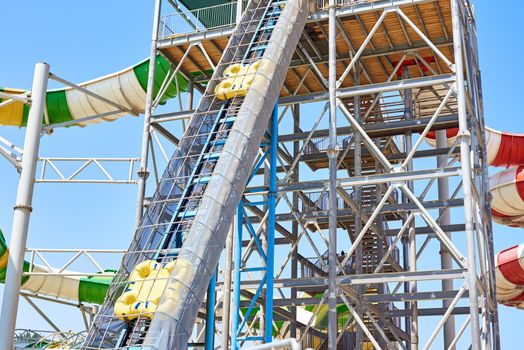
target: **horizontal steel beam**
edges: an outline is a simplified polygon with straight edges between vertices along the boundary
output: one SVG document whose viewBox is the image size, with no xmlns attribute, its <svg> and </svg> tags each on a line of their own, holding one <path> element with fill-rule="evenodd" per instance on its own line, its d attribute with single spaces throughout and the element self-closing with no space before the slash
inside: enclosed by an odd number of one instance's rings
<svg viewBox="0 0 524 350">
<path fill-rule="evenodd" d="M 379 303 L 403 302 L 407 301 L 444 300 L 448 300 L 453 299 L 456 295 L 458 291 L 436 291 L 432 292 L 402 293 L 390 294 L 368 295 L 361 296 L 364 302 Z M 283 307 L 298 306 L 318 305 L 319 301 L 319 298 L 309 297 L 303 298 L 295 298 L 275 299 L 273 302 L 275 306 Z M 250 300 L 246 300 L 240 302 L 240 307 L 248 307 L 251 301 Z M 337 303 L 341 304 L 344 301 L 339 297 Z M 469 293 L 465 292 L 462 298 L 467 298 Z"/>
<path fill-rule="evenodd" d="M 417 119 L 395 121 L 391 122 L 366 124 L 362 127 L 370 137 L 374 138 L 399 135 L 403 134 L 407 131 L 410 131 L 414 133 L 422 132 L 431 118 L 430 117 Z M 458 120 L 457 115 L 445 115 L 437 118 L 431 130 L 439 130 L 451 128 L 458 126 Z M 279 142 L 291 142 L 303 140 L 307 138 L 310 132 L 301 132 L 299 133 L 281 135 L 277 138 Z M 353 134 L 353 128 L 349 126 L 337 128 L 337 135 L 341 136 Z M 328 129 L 314 130 L 312 137 L 315 138 L 328 137 L 329 134 Z"/>
<path fill-rule="evenodd" d="M 25 94 L 11 94 L 0 91 L 0 99 L 7 99 L 21 102 L 25 104 L 26 102 L 27 104 L 29 100 Z"/>
<path fill-rule="evenodd" d="M 460 167 L 449 167 L 449 168 L 418 170 L 407 172 L 398 172 L 382 174 L 378 174 L 358 176 L 338 180 L 340 186 L 345 187 L 372 185 L 395 182 L 395 183 L 425 179 L 449 177 L 457 176 L 461 175 Z M 328 186 L 328 180 L 316 180 L 312 181 L 305 181 L 300 183 L 288 184 L 279 184 L 277 188 L 277 192 L 287 192 L 313 190 L 321 190 Z"/>
<path fill-rule="evenodd" d="M 343 276 L 337 277 L 337 285 L 362 285 L 382 283 L 390 283 L 415 281 L 419 282 L 445 280 L 464 279 L 467 274 L 467 270 L 463 269 L 454 269 L 450 270 L 432 270 L 409 272 L 404 272 L 382 273 L 357 275 Z M 294 278 L 274 279 L 274 288 L 327 288 L 328 278 L 320 277 L 314 277 L 310 278 Z M 242 289 L 257 289 L 261 281 L 256 280 L 250 281 L 242 281 L 241 284 Z"/>
<path fill-rule="evenodd" d="M 417 78 L 399 80 L 374 84 L 362 85 L 338 89 L 337 94 L 337 98 L 342 99 L 356 96 L 369 95 L 386 92 L 396 91 L 419 88 L 437 85 L 449 84 L 455 82 L 455 76 L 452 74 L 442 74 L 440 75 L 428 76 Z M 279 100 L 279 105 L 286 105 L 290 104 L 315 102 L 327 100 L 329 96 L 328 92 L 317 92 L 314 93 L 296 96 L 284 97 Z"/>
</svg>

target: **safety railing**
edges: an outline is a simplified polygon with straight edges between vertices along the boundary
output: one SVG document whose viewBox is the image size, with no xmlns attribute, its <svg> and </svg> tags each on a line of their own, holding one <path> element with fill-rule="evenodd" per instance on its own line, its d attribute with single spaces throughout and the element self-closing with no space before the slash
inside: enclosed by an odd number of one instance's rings
<svg viewBox="0 0 524 350">
<path fill-rule="evenodd" d="M 329 206 L 329 199 L 328 192 L 324 191 L 316 191 L 314 192 L 310 192 L 304 193 L 305 197 L 302 200 L 302 211 L 306 212 L 313 210 L 327 210 Z M 337 194 L 337 205 L 338 209 L 348 209 L 349 205 Z"/>
<path fill-rule="evenodd" d="M 320 137 L 318 138 L 312 138 L 304 150 L 304 154 L 316 154 L 327 151 L 329 144 L 329 137 Z M 337 138 L 337 144 L 340 149 L 344 149 L 348 144 L 351 140 L 351 136 L 343 135 L 339 135 Z"/>
<path fill-rule="evenodd" d="M 197 33 L 219 28 L 234 26 L 236 23 L 237 2 L 230 2 L 222 4 L 191 10 L 178 6 L 177 13 L 166 15 L 161 18 L 161 37 L 163 38 L 185 34 Z"/>
<path fill-rule="evenodd" d="M 335 0 L 335 5 L 338 7 L 350 6 L 357 5 L 363 3 L 367 3 L 375 1 L 376 0 Z M 331 0 L 316 0 L 315 3 L 316 10 L 321 11 L 327 11 L 327 10 L 329 6 L 329 1 Z"/>
</svg>

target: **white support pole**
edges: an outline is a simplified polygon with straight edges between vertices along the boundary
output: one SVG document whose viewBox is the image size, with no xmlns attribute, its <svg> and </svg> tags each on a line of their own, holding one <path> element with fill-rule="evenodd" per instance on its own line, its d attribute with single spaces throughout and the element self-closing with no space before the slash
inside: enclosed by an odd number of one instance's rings
<svg viewBox="0 0 524 350">
<path fill-rule="evenodd" d="M 455 336 L 455 319 L 453 315 L 451 315 L 444 325 L 444 349 L 454 350 L 456 349 L 453 343 Z M 449 178 L 437 178 L 438 188 L 438 198 L 442 201 L 446 201 L 450 199 L 449 190 Z M 440 250 L 441 248 L 441 267 L 443 270 L 452 269 L 453 265 L 452 258 L 445 245 L 441 243 Z M 444 149 L 447 147 L 447 138 L 445 130 L 438 130 L 436 133 L 436 140 L 437 148 Z M 451 224 L 451 214 L 449 208 L 442 208 L 440 211 L 440 219 L 439 224 L 442 226 L 446 226 Z M 442 291 L 453 291 L 453 280 L 442 280 Z M 437 167 L 444 167 L 448 159 L 448 155 L 442 155 L 437 157 Z M 452 302 L 446 299 L 442 301 L 444 308 L 448 308 Z M 446 232 L 446 234 L 450 240 L 452 238 L 450 233 Z"/>
<path fill-rule="evenodd" d="M 22 169 L 18 187 L 16 202 L 14 209 L 14 214 L 7 270 L 0 321 L 0 349 L 12 349 L 20 294 L 21 279 L 23 271 L 24 257 L 32 202 L 35 174 L 36 170 L 42 125 L 42 117 L 44 113 L 45 101 L 50 66 L 45 63 L 36 63 L 32 89 L 32 103 L 28 119 L 24 145 L 24 154 L 22 160 Z"/>
<path fill-rule="evenodd" d="M 237 0 L 236 15 L 236 23 L 238 24 L 240 21 L 242 16 L 243 10 L 243 1 L 245 0 Z"/>
<path fill-rule="evenodd" d="M 148 162 L 149 146 L 151 123 L 151 117 L 153 110 L 154 86 L 154 81 L 156 64 L 157 46 L 162 0 L 155 0 L 154 19 L 150 52 L 149 72 L 147 90 L 142 141 L 140 164 L 138 172 L 139 177 L 138 182 L 138 192 L 135 228 L 138 228 L 143 214 L 146 183 L 149 174 L 148 169 Z"/>
<path fill-rule="evenodd" d="M 477 284 L 475 234 L 473 195 L 472 190 L 472 177 L 473 173 L 472 168 L 470 150 L 469 144 L 471 135 L 468 129 L 465 82 L 464 71 L 461 14 L 459 0 L 451 0 L 454 51 L 457 91 L 459 130 L 460 149 L 464 200 L 464 213 L 466 237 L 467 255 L 467 263 L 468 275 L 467 279 L 469 291 L 469 303 L 471 320 L 470 324 L 471 330 L 471 350 L 481 350 L 480 341 L 479 304 Z"/>
<path fill-rule="evenodd" d="M 336 282 L 338 257 L 337 259 L 337 192 L 336 190 L 338 149 L 337 144 L 336 115 L 336 92 L 337 88 L 336 71 L 336 8 L 335 0 L 329 0 L 329 61 L 329 103 L 330 107 L 329 122 L 329 144 L 327 153 L 329 164 L 329 180 L 328 193 L 329 207 L 328 205 L 329 227 L 328 265 L 328 349 L 332 350 L 336 349 L 337 336 L 338 332 L 337 299 L 337 286 Z"/>
</svg>

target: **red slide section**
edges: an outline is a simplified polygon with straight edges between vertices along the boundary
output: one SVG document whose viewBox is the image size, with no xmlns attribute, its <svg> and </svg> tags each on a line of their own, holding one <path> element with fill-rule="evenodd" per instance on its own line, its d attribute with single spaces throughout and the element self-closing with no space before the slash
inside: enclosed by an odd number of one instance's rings
<svg viewBox="0 0 524 350">
<path fill-rule="evenodd" d="M 524 285 L 524 269 L 523 265 L 524 261 L 524 244 L 521 244 L 502 251 L 496 256 L 495 262 L 497 267 L 496 272 L 497 296 L 500 302 L 506 305 L 522 308 L 524 307 L 524 289 L 522 289 L 522 285 Z"/>
<path fill-rule="evenodd" d="M 491 206 L 492 217 L 495 222 L 512 227 L 519 227 L 524 228 L 524 134 L 517 134 L 498 131 L 490 128 L 486 128 L 486 142 L 488 163 L 493 166 L 504 167 L 508 168 L 490 177 L 490 190 L 493 198 Z M 524 308 L 524 244 L 506 249 L 496 256 L 496 275 L 497 297 L 498 301 L 506 305 Z M 446 129 L 448 147 L 454 144 L 457 137 L 458 128 Z M 434 147 L 436 146 L 436 132 L 429 132 L 425 140 Z"/>
</svg>

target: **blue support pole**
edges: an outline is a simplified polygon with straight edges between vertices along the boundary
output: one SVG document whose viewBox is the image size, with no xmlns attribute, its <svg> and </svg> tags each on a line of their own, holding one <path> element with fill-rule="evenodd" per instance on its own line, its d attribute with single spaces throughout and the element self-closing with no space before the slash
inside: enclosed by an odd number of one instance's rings
<svg viewBox="0 0 524 350">
<path fill-rule="evenodd" d="M 240 200 L 237 211 L 237 222 L 236 243 L 234 249 L 234 272 L 233 301 L 234 305 L 233 310 L 232 326 L 231 347 L 234 350 L 239 349 L 238 344 L 239 321 L 240 305 L 240 284 L 241 272 L 240 270 L 241 266 L 242 244 L 243 220 L 243 213 L 244 201 Z"/>
<path fill-rule="evenodd" d="M 205 350 L 214 350 L 214 340 L 215 318 L 215 310 L 214 310 L 216 299 L 216 286 L 217 270 L 215 270 L 208 287 L 207 296 L 206 324 L 205 345 Z"/>
<path fill-rule="evenodd" d="M 273 333 L 273 292 L 274 270 L 274 251 L 275 229 L 276 204 L 277 190 L 277 160 L 278 138 L 278 100 L 274 108 L 271 123 L 270 159 L 270 176 L 268 198 L 268 220 L 266 266 L 266 302 L 265 325 L 265 332 L 264 341 L 269 344 L 272 341 Z"/>
</svg>

